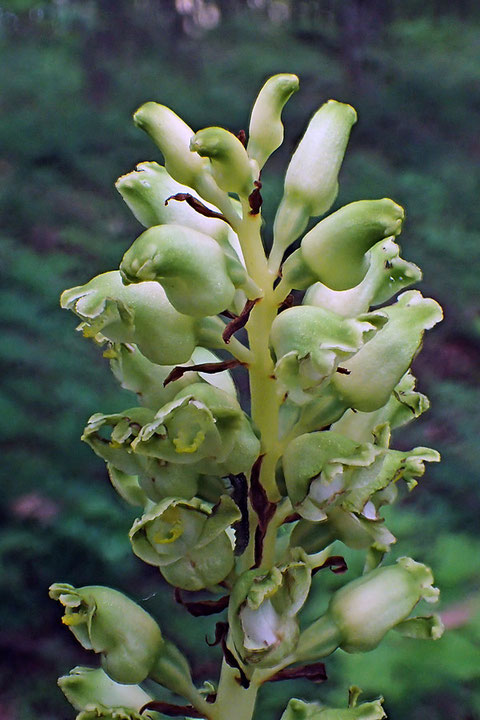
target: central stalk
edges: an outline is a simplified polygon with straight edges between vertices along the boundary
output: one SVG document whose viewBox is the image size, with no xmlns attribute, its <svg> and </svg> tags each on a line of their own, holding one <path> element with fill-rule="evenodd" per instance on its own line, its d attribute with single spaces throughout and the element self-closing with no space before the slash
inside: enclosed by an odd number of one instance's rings
<svg viewBox="0 0 480 720">
<path fill-rule="evenodd" d="M 263 459 L 260 480 L 271 501 L 278 501 L 280 497 L 275 480 L 275 467 L 281 452 L 279 440 L 279 411 L 280 401 L 278 397 L 276 380 L 274 374 L 274 365 L 269 346 L 269 339 L 271 327 L 278 311 L 278 302 L 275 297 L 273 286 L 275 275 L 269 270 L 261 238 L 261 213 L 251 215 L 248 203 L 243 202 L 243 216 L 238 233 L 245 259 L 247 271 L 262 292 L 262 296 L 252 310 L 246 328 L 253 359 L 248 366 L 251 398 L 251 416 L 261 436 Z"/>
</svg>

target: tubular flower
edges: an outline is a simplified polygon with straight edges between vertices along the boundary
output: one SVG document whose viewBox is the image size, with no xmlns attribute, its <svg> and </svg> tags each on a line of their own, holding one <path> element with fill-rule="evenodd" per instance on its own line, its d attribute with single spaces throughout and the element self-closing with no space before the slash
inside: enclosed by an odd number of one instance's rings
<svg viewBox="0 0 480 720">
<path fill-rule="evenodd" d="M 345 585 L 334 593 L 325 614 L 305 630 L 300 637 L 296 653 L 298 660 L 305 660 L 328 655 L 339 647 L 350 653 L 365 652 L 375 649 L 387 632 L 395 627 L 401 632 L 405 629 L 410 636 L 440 638 L 444 629 L 439 618 L 415 618 L 416 625 L 406 618 L 421 599 L 431 603 L 437 601 L 440 592 L 433 585 L 432 572 L 428 567 L 404 556 L 398 559 L 396 565 L 378 568 Z"/>
<path fill-rule="evenodd" d="M 50 597 L 59 601 L 66 608 L 62 621 L 71 631 L 84 648 L 101 654 L 103 668 L 109 677 L 117 683 L 134 684 L 141 682 L 148 677 L 164 645 L 164 639 L 156 622 L 145 610 L 121 593 L 110 588 L 99 586 L 88 586 L 77 589 L 66 583 L 56 583 L 50 587 Z"/>
<path fill-rule="evenodd" d="M 380 200 L 366 200 L 355 202 L 343 207 L 323 220 L 304 236 L 299 249 L 294 252 L 284 264 L 283 275 L 296 289 L 305 289 L 314 282 L 320 281 L 332 290 L 341 291 L 347 290 L 362 282 L 368 271 L 370 258 L 367 253 L 378 241 L 400 234 L 405 211 L 388 197 Z"/>
<path fill-rule="evenodd" d="M 236 289 L 244 285 L 247 279 L 243 265 L 233 257 L 226 255 L 219 245 L 210 237 L 195 230 L 178 225 L 161 225 L 147 230 L 139 236 L 132 246 L 125 254 L 120 266 L 123 279 L 127 283 L 142 283 L 142 281 L 156 281 L 163 287 L 169 301 L 178 312 L 189 316 L 202 317 L 216 314 L 226 309 L 232 302 Z"/>
<path fill-rule="evenodd" d="M 312 118 L 290 162 L 285 176 L 284 193 L 275 218 L 274 229 L 275 243 L 281 254 L 304 230 L 310 217 L 316 217 L 326 213 L 333 203 L 338 193 L 338 175 L 345 151 L 351 129 L 357 118 L 356 111 L 349 105 L 330 100 L 319 108 Z"/>
<path fill-rule="evenodd" d="M 96 277 L 86 284 L 64 291 L 61 297 L 62 308 L 70 309 L 83 320 L 79 328 L 85 336 L 123 343 L 135 343 L 143 354 L 153 362 L 165 365 L 181 363 L 189 360 L 197 344 L 194 319 L 177 311 L 170 303 L 163 288 L 157 283 L 150 282 L 124 286 L 119 271 L 112 271 Z"/>
</svg>

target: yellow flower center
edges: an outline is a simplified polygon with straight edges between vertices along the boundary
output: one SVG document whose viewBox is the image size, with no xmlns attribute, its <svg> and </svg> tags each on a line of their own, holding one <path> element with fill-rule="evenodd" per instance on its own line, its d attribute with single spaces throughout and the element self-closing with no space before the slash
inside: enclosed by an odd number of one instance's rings
<svg viewBox="0 0 480 720">
<path fill-rule="evenodd" d="M 196 434 L 192 441 L 188 444 L 188 438 L 185 432 L 181 431 L 177 437 L 173 438 L 173 443 L 175 447 L 175 451 L 178 453 L 192 453 L 196 451 L 201 445 L 205 439 L 205 434 L 203 430 L 199 430 Z"/>
</svg>

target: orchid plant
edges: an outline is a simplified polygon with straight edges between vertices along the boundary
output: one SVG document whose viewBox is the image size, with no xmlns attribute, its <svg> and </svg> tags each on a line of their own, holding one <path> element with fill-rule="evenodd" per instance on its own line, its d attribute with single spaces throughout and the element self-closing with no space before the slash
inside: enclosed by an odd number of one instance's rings
<svg viewBox="0 0 480 720">
<path fill-rule="evenodd" d="M 418 602 L 438 600 L 430 568 L 406 556 L 388 563 L 388 553 L 395 540 L 381 514 L 381 507 L 395 502 L 401 479 L 411 491 L 428 463 L 440 460 L 437 452 L 421 446 L 405 452 L 390 447 L 391 433 L 429 408 L 409 369 L 424 334 L 443 317 L 439 304 L 406 287 L 422 279 L 419 267 L 402 259 L 397 241 L 404 218 L 404 209 L 388 198 L 352 202 L 314 223 L 310 220 L 326 214 L 337 196 L 339 171 L 356 113 L 350 105 L 330 100 L 315 112 L 287 168 L 283 196 L 275 217 L 272 248 L 267 254 L 262 239 L 261 168 L 283 141 L 282 108 L 299 86 L 296 75 L 278 74 L 266 81 L 253 106 L 248 135 L 213 126 L 195 132 L 169 108 L 149 101 L 134 114 L 135 125 L 147 132 L 163 154 L 164 165 L 146 161 L 116 182 L 120 195 L 145 229 L 125 254 L 118 268 L 62 293 L 61 305 L 80 317 L 80 330 L 102 347 L 121 386 L 137 395 L 136 405 L 114 414 L 93 414 L 81 438 L 106 462 L 111 483 L 124 501 L 140 509 L 129 535 L 134 554 L 159 571 L 185 610 L 195 615 L 228 612 L 216 625 L 215 638 L 224 652 L 219 677 L 197 688 L 184 653 L 165 637 L 157 621 L 131 599 L 111 588 L 54 583 L 49 594 L 64 606 L 63 621 L 83 647 L 101 656 L 99 668 L 76 667 L 58 683 L 82 720 L 98 718 L 129 720 L 169 716 L 215 720 L 251 720 L 259 689 L 268 682 L 303 677 L 318 683 L 326 679 L 324 659 L 339 649 L 349 653 L 369 653 L 392 628 L 410 638 L 439 638 L 443 627 L 437 615 L 410 616 Z M 359 689 L 353 686 L 343 709 L 291 698 L 281 720 L 373 720 L 385 717 L 381 699 L 359 703 Z M 364 557 L 363 573 L 331 594 L 326 611 L 310 624 L 301 621 L 315 572 L 345 572 L 341 543 Z M 232 374 L 248 373 L 250 415 L 242 407 Z"/>
</svg>

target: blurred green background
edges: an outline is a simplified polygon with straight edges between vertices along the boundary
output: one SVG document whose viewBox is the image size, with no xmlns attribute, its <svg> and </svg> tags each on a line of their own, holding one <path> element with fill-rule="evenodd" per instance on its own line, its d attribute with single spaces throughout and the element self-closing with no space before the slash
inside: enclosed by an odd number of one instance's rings
<svg viewBox="0 0 480 720">
<path fill-rule="evenodd" d="M 247 126 L 250 106 L 265 77 L 276 72 L 296 72 L 302 85 L 285 109 L 286 141 L 263 172 L 266 220 L 271 221 L 280 196 L 285 165 L 312 112 L 329 97 L 352 103 L 359 113 L 340 178 L 338 205 L 358 199 L 391 196 L 407 208 L 407 223 L 401 239 L 403 256 L 424 268 L 423 293 L 431 294 L 445 307 L 446 321 L 429 335 L 415 367 L 420 389 L 432 399 L 432 411 L 397 438 L 397 446 L 428 445 L 441 450 L 443 464 L 429 468 L 418 489 L 393 511 L 389 526 L 399 538 L 394 555 L 409 554 L 432 565 L 442 592 L 441 610 L 450 629 L 441 641 L 431 644 L 390 637 L 374 654 L 351 656 L 340 652 L 327 662 L 329 681 L 323 687 L 282 682 L 265 688 L 257 716 L 276 720 L 291 694 L 343 704 L 349 684 L 358 684 L 372 697 L 383 693 L 391 720 L 474 720 L 480 717 L 479 441 L 480 225 L 480 4 L 474 0 L 137 0 L 12 0 L 0 3 L 0 167 L 1 379 L 0 410 L 2 461 L 0 553 L 0 717 L 4 720 L 65 720 L 74 716 L 54 682 L 76 664 L 91 664 L 59 622 L 59 610 L 46 594 L 52 581 L 113 585 L 142 601 L 191 657 L 197 680 L 215 678 L 218 653 L 203 642 L 214 621 L 191 618 L 175 606 L 158 573 L 132 557 L 126 534 L 134 517 L 110 488 L 104 466 L 78 439 L 91 413 L 121 410 L 131 398 L 117 387 L 99 350 L 74 332 L 75 320 L 58 309 L 59 291 L 114 267 L 141 229 L 112 186 L 116 178 L 144 160 L 160 159 L 157 150 L 132 124 L 130 114 L 145 100 L 157 100 L 172 107 L 195 129 L 215 123 L 236 131 Z M 330 588 L 345 580 L 318 574 L 308 616 L 318 615 Z"/>
</svg>

